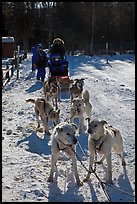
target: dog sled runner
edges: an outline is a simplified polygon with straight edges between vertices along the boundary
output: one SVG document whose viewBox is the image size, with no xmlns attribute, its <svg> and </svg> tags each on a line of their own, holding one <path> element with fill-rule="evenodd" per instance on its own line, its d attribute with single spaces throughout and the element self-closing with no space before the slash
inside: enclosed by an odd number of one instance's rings
<svg viewBox="0 0 137 204">
<path fill-rule="evenodd" d="M 74 80 L 70 79 L 69 73 L 68 62 L 66 58 L 67 57 L 61 58 L 60 55 L 56 54 L 51 54 L 53 55 L 50 55 L 48 64 L 49 70 L 49 78 L 56 78 L 59 83 L 59 84 L 62 90 L 63 89 L 69 89 L 69 87 L 70 83 L 74 82 L 72 81 Z"/>
</svg>

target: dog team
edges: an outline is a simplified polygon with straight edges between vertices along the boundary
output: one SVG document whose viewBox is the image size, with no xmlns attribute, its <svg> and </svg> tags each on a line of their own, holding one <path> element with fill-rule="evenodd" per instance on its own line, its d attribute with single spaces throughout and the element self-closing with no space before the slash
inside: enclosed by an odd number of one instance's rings
<svg viewBox="0 0 137 204">
<path fill-rule="evenodd" d="M 51 135 L 51 168 L 49 177 L 47 182 L 53 182 L 53 177 L 55 170 L 56 164 L 61 150 L 62 151 L 69 155 L 72 160 L 73 168 L 76 181 L 77 185 L 81 186 L 86 181 L 90 178 L 90 175 L 93 171 L 93 163 L 95 162 L 101 165 L 106 158 L 107 165 L 107 175 L 106 182 L 112 183 L 112 150 L 120 155 L 122 165 L 125 166 L 126 164 L 124 157 L 123 140 L 121 134 L 119 130 L 109 125 L 105 120 L 101 120 L 96 118 L 92 118 L 92 106 L 90 100 L 90 96 L 88 90 L 84 89 L 84 78 L 79 79 L 75 79 L 69 88 L 71 104 L 70 111 L 70 115 L 69 122 L 60 122 L 60 111 L 58 108 L 58 103 L 59 99 L 58 96 L 59 90 L 59 86 L 56 78 L 50 78 L 44 82 L 43 87 L 44 98 L 32 99 L 27 99 L 26 102 L 32 102 L 35 106 L 35 112 L 37 124 L 36 132 L 40 127 L 40 117 L 42 122 L 45 134 L 50 135 L 48 124 L 49 120 L 53 121 L 54 128 Z M 78 130 L 79 134 L 85 131 L 84 120 L 87 119 L 87 126 L 88 140 L 89 162 L 89 167 L 87 175 L 82 182 L 79 177 L 77 168 L 76 145 L 77 142 L 76 133 Z M 103 156 L 99 161 L 95 161 L 95 151 Z M 74 122 L 74 118 L 78 118 L 78 128 Z"/>
</svg>

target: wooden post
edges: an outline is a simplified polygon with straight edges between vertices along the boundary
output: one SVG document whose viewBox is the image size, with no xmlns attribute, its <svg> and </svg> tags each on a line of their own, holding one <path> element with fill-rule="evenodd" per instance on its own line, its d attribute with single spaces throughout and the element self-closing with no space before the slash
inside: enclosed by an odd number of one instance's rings
<svg viewBox="0 0 137 204">
<path fill-rule="evenodd" d="M 2 71 L 2 89 L 3 87 L 3 69 Z"/>
<path fill-rule="evenodd" d="M 93 56 L 93 46 L 94 36 L 95 22 L 95 2 L 92 2 L 93 7 L 92 18 L 92 31 L 91 36 L 90 49 L 90 56 Z"/>
<path fill-rule="evenodd" d="M 106 62 L 108 65 L 108 42 L 106 42 Z"/>
<path fill-rule="evenodd" d="M 19 56 L 20 50 L 20 46 L 17 46 L 17 79 L 19 79 Z"/>
<path fill-rule="evenodd" d="M 6 79 L 10 80 L 9 79 L 9 65 L 7 65 L 6 68 Z"/>
<path fill-rule="evenodd" d="M 14 68 L 14 66 L 12 64 L 11 71 L 11 76 L 13 76 Z"/>
</svg>

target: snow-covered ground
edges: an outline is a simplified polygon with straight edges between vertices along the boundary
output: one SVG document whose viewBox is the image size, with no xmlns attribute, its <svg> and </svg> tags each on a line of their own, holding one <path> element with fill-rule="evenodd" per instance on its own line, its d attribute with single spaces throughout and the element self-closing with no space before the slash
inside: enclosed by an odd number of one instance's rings
<svg viewBox="0 0 137 204">
<path fill-rule="evenodd" d="M 84 183 L 82 187 L 77 187 L 73 176 L 71 160 L 62 152 L 57 163 L 57 173 L 53 183 L 47 182 L 51 165 L 51 154 L 50 137 L 40 133 L 35 134 L 36 122 L 34 109 L 34 105 L 25 102 L 26 99 L 31 98 L 43 97 L 42 82 L 36 81 L 36 76 L 31 73 L 31 53 L 29 53 L 27 58 L 20 65 L 19 81 L 16 78 L 16 70 L 10 81 L 2 91 L 2 180 L 2 202 L 105 202 L 107 199 L 97 178 L 92 173 L 89 181 Z M 135 64 L 134 55 L 116 55 L 109 58 L 109 64 L 106 64 L 106 57 L 72 56 L 68 56 L 70 75 L 72 79 L 77 78 L 85 78 L 85 89 L 88 89 L 90 93 L 90 100 L 93 106 L 93 117 L 104 119 L 111 125 L 120 129 L 124 139 L 124 154 L 127 165 L 125 169 L 121 166 L 120 160 L 117 154 L 112 154 L 113 185 L 109 186 L 105 185 L 106 190 L 113 202 L 135 202 L 135 113 Z M 78 134 L 78 140 L 83 150 L 83 152 L 77 143 L 77 154 L 86 167 L 88 167 L 88 149 L 87 145 L 88 137 L 87 133 Z M 61 121 L 68 120 L 70 116 L 70 106 L 69 93 L 64 92 L 61 97 L 62 99 L 59 105 L 61 117 Z M 103 165 L 97 165 L 96 172 L 101 179 L 105 181 L 106 171 L 106 161 Z M 87 173 L 78 160 L 78 171 L 81 181 Z M 52 133 L 52 126 L 50 130 Z"/>
</svg>

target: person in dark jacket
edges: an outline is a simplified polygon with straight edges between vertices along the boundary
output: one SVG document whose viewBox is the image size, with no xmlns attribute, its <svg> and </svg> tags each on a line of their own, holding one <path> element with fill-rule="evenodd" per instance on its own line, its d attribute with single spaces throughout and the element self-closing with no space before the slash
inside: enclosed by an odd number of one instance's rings
<svg viewBox="0 0 137 204">
<path fill-rule="evenodd" d="M 50 72 L 52 76 L 68 76 L 68 62 L 66 58 L 66 49 L 64 45 L 64 41 L 63 40 L 59 38 L 55 38 L 53 41 L 53 45 L 52 43 L 50 50 L 49 48 L 49 61 L 48 65 L 50 69 Z M 56 60 L 57 57 L 59 60 Z M 58 57 L 59 55 L 59 58 Z"/>
<path fill-rule="evenodd" d="M 64 45 L 64 41 L 62 39 L 58 38 L 57 38 L 53 40 L 53 45 L 52 43 L 50 50 L 49 48 L 49 53 L 52 54 L 59 54 L 62 59 L 63 59 L 66 53 L 66 49 Z"/>
<path fill-rule="evenodd" d="M 34 64 L 35 55 L 37 51 L 37 46 L 31 48 L 32 56 L 32 72 L 35 71 Z"/>
<path fill-rule="evenodd" d="M 43 51 L 43 45 L 38 45 L 37 50 L 36 54 L 35 52 L 34 61 L 34 69 L 37 69 L 37 77 L 36 75 L 37 80 L 38 80 L 42 79 L 40 80 L 44 81 L 46 72 L 45 69 L 47 66 L 48 60 L 46 52 Z"/>
</svg>

